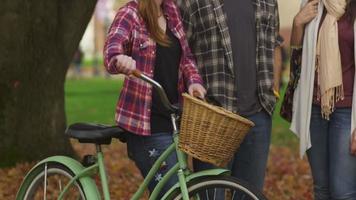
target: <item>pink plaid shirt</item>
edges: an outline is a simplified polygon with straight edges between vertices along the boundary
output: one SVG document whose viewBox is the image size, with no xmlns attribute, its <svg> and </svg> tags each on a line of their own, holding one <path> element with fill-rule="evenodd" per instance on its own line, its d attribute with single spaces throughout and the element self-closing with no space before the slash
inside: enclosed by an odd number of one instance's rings
<svg viewBox="0 0 356 200">
<path fill-rule="evenodd" d="M 140 16 L 138 10 L 138 1 L 135 0 L 128 3 L 122 8 L 118 12 L 110 28 L 105 45 L 104 52 L 104 61 L 107 71 L 112 74 L 116 74 L 120 73 L 115 66 L 116 62 L 115 56 L 122 54 L 131 56 L 136 62 L 136 68 L 151 78 L 153 78 L 153 74 L 156 54 L 156 42 L 150 38 L 144 22 Z M 126 77 L 124 83 L 116 108 L 116 120 L 118 125 L 122 128 L 133 133 L 140 135 L 151 135 L 150 126 L 151 107 L 152 97 L 152 87 L 143 81 L 133 77 Z M 187 41 L 184 30 L 179 11 L 175 4 L 172 0 L 165 0 L 163 4 L 163 11 L 167 21 L 168 27 L 179 40 L 182 48 L 182 55 L 179 68 L 178 79 L 178 89 L 179 93 L 185 92 L 190 84 L 194 83 L 198 83 L 202 84 L 202 80 L 197 70 L 195 62 Z"/>
</svg>

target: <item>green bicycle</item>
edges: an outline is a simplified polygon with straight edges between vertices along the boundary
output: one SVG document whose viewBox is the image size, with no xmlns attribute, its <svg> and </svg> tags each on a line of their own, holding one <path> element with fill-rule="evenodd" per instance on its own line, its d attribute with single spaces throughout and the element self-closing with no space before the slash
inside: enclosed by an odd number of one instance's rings
<svg viewBox="0 0 356 200">
<path fill-rule="evenodd" d="M 97 200 L 101 199 L 110 200 L 109 186 L 105 169 L 103 154 L 101 146 L 110 144 L 113 138 L 117 138 L 124 142 L 127 133 L 123 130 L 116 126 L 111 126 L 96 124 L 78 123 L 72 125 L 67 129 L 66 134 L 70 137 L 76 139 L 81 143 L 90 143 L 96 145 L 96 155 L 85 156 L 82 163 L 77 161 L 72 158 L 64 156 L 56 156 L 50 157 L 41 161 L 35 166 L 31 170 L 24 179 L 17 194 L 17 200 L 58 199 L 58 200 L 67 199 Z M 136 200 L 142 198 L 149 183 L 159 169 L 161 165 L 170 154 L 176 153 L 178 161 L 163 177 L 150 195 L 149 199 L 154 200 L 158 199 L 158 195 L 169 178 L 176 175 L 179 181 L 166 192 L 161 199 L 167 200 L 212 199 L 245 199 L 262 200 L 266 199 L 261 192 L 252 188 L 245 183 L 230 176 L 230 172 L 225 169 L 214 169 L 197 172 L 190 171 L 187 165 L 187 155 L 178 148 L 179 132 L 177 126 L 179 115 L 179 109 L 170 103 L 162 87 L 156 82 L 143 74 L 138 72 L 134 75 L 151 84 L 157 91 L 164 106 L 170 109 L 172 122 L 174 129 L 173 135 L 174 143 L 158 158 L 141 185 L 131 199 Z M 101 194 L 92 176 L 99 174 L 101 185 Z"/>
</svg>

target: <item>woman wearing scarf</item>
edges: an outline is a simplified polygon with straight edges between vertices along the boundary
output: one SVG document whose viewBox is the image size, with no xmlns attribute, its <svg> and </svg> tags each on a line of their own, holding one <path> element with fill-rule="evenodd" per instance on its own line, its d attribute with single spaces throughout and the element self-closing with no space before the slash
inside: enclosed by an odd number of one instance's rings
<svg viewBox="0 0 356 200">
<path fill-rule="evenodd" d="M 300 152 L 301 156 L 307 153 L 313 176 L 315 199 L 339 199 L 356 200 L 356 95 L 355 70 L 355 35 L 356 0 L 303 0 L 303 6 L 299 13 L 295 16 L 291 41 L 292 49 L 292 64 L 301 68 L 300 78 L 294 94 L 291 130 L 300 137 Z"/>
</svg>

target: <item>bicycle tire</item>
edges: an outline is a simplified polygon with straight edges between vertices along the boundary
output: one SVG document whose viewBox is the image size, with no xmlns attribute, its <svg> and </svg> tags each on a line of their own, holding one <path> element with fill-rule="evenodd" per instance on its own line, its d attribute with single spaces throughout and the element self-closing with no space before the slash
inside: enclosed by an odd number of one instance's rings
<svg viewBox="0 0 356 200">
<path fill-rule="evenodd" d="M 268 200 L 261 192 L 254 188 L 250 186 L 245 182 L 229 176 L 215 176 L 213 177 L 208 177 L 197 181 L 188 185 L 189 199 L 198 199 L 203 200 L 207 199 L 226 200 L 234 199 L 255 200 Z M 166 199 L 175 200 L 183 200 L 181 192 L 180 194 L 180 189 L 179 189 L 169 197 Z M 220 195 L 223 190 L 223 198 L 216 195 L 220 189 Z M 244 198 L 241 198 L 241 195 L 244 195 Z M 240 196 L 237 198 L 236 194 Z M 196 197 L 199 196 L 199 198 Z"/>
<path fill-rule="evenodd" d="M 67 167 L 62 164 L 53 162 L 48 163 L 44 163 L 36 168 L 32 173 L 32 178 L 27 186 L 26 185 L 24 196 L 18 199 L 25 200 L 32 200 L 43 199 L 44 194 L 45 195 L 49 194 L 51 198 L 45 198 L 48 200 L 53 199 L 57 199 L 59 195 L 60 191 L 58 192 L 54 191 L 51 183 L 49 182 L 51 177 L 53 177 L 55 181 L 59 181 L 59 188 L 61 191 L 66 184 L 63 184 L 63 187 L 61 186 L 62 180 L 52 176 L 62 176 L 70 181 L 74 177 L 74 173 Z M 79 199 L 86 200 L 85 193 L 79 181 L 76 181 L 71 187 L 68 194 L 66 193 L 65 199 Z M 37 190 L 42 188 L 41 187 L 52 190 L 47 192 L 43 191 L 43 196 L 37 197 L 40 195 L 42 195 L 40 191 Z M 46 179 L 47 184 L 44 187 L 44 179 Z M 78 190 L 73 192 L 72 188 L 73 189 Z M 47 171 L 47 173 L 44 172 Z M 47 165 L 47 170 L 46 168 Z"/>
</svg>

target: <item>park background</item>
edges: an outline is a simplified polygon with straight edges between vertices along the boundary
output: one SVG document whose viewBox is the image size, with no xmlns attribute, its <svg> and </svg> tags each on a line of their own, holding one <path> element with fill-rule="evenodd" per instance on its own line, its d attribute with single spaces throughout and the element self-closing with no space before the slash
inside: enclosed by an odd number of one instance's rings
<svg viewBox="0 0 356 200">
<path fill-rule="evenodd" d="M 71 124 L 77 122 L 91 122 L 109 124 L 113 124 L 115 104 L 122 84 L 122 76 L 117 76 L 113 77 L 106 74 L 102 65 L 102 49 L 107 29 L 114 16 L 117 9 L 125 3 L 125 1 L 105 0 L 98 0 L 96 9 L 80 44 L 80 48 L 84 54 L 79 71 L 76 69 L 74 64 L 69 68 L 65 85 L 65 104 L 67 124 Z M 298 143 L 297 139 L 288 129 L 289 124 L 279 117 L 279 104 L 278 104 L 273 120 L 272 142 L 264 191 L 268 198 L 274 200 L 297 200 L 312 199 L 312 192 L 311 177 L 309 167 L 305 159 L 300 159 L 298 155 Z M 115 141 L 111 145 L 104 148 L 111 189 L 111 194 L 113 199 L 128 199 L 138 186 L 139 180 L 142 180 L 138 171 L 132 162 L 127 158 L 125 145 Z M 0 200 L 15 199 L 15 195 L 21 181 L 26 172 L 32 167 L 34 163 L 19 163 L 14 167 L 7 167 L 0 169 Z M 284 46 L 288 51 L 291 24 L 294 16 L 299 9 L 299 0 L 279 0 L 279 8 L 281 23 L 281 34 L 285 40 Z M 90 145 L 82 145 L 73 140 L 71 142 L 76 152 L 80 155 L 90 154 L 95 149 Z M 283 79 L 285 84 L 288 78 L 288 68 Z"/>
</svg>

